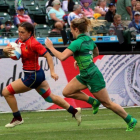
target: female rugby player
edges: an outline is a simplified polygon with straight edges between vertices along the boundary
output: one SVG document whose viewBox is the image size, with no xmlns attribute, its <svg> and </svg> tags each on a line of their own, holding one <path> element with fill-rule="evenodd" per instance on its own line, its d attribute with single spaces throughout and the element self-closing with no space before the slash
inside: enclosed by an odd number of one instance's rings
<svg viewBox="0 0 140 140">
<path fill-rule="evenodd" d="M 67 85 L 63 90 L 63 94 L 65 97 L 72 98 L 80 100 L 87 101 L 89 97 L 84 94 L 81 90 L 88 88 L 95 98 L 99 100 L 103 105 L 117 114 L 124 119 L 128 126 L 126 131 L 132 131 L 138 121 L 134 118 L 133 118 L 128 114 L 126 112 L 121 106 L 117 104 L 112 102 L 109 97 L 108 93 L 105 87 L 106 87 L 104 79 L 101 73 L 93 61 L 93 57 L 99 56 L 99 52 L 97 47 L 93 40 L 88 36 L 85 33 L 89 31 L 89 30 L 93 24 L 91 21 L 84 17 L 82 18 L 77 18 L 73 20 L 72 20 L 70 28 L 74 38 L 76 39 L 70 44 L 68 48 L 63 51 L 62 53 L 56 50 L 53 46 L 52 41 L 47 38 L 46 42 L 45 43 L 46 45 L 55 56 L 62 61 L 63 61 L 69 57 L 69 56 L 74 55 L 74 59 L 75 59 L 80 71 L 80 74 L 73 78 Z M 97 21 L 95 21 L 96 23 L 97 25 Z"/>
<path fill-rule="evenodd" d="M 17 94 L 26 92 L 32 89 L 35 89 L 46 101 L 50 103 L 54 103 L 64 108 L 75 117 L 78 123 L 79 126 L 81 122 L 81 108 L 74 108 L 67 103 L 64 99 L 52 93 L 50 88 L 49 85 L 45 79 L 45 75 L 44 72 L 39 65 L 38 61 L 39 55 L 43 56 L 46 58 L 49 65 L 51 76 L 54 80 L 58 79 L 57 73 L 56 75 L 54 71 L 54 66 L 52 57 L 44 46 L 39 43 L 34 37 L 34 29 L 33 25 L 27 22 L 24 22 L 19 25 L 18 29 L 19 35 L 19 39 L 15 43 L 20 44 L 22 55 L 22 59 L 24 75 L 24 78 L 18 79 L 10 84 L 6 87 L 3 89 L 2 93 L 11 109 L 14 117 L 11 122 L 4 126 L 7 127 L 13 127 L 17 125 L 21 124 L 24 122 L 18 109 L 17 102 L 15 97 L 14 94 Z M 6 55 L 10 54 L 13 49 L 11 46 L 6 46 L 3 50 Z"/>
</svg>

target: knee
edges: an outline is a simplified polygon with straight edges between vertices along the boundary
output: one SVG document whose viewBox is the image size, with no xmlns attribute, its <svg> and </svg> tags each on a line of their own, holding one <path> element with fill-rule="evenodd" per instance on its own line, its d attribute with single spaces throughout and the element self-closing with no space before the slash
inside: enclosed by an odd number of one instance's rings
<svg viewBox="0 0 140 140">
<path fill-rule="evenodd" d="M 2 91 L 2 95 L 5 97 L 7 97 L 9 94 L 8 90 L 6 89 L 8 88 L 4 88 Z"/>
<path fill-rule="evenodd" d="M 62 93 L 64 97 L 69 97 L 70 93 L 69 91 L 64 89 Z"/>
<path fill-rule="evenodd" d="M 64 89 L 62 93 L 64 97 L 67 97 L 67 91 L 66 93 Z"/>
<path fill-rule="evenodd" d="M 55 28 L 61 30 L 63 29 L 63 24 L 60 22 L 56 22 L 55 24 Z"/>
</svg>

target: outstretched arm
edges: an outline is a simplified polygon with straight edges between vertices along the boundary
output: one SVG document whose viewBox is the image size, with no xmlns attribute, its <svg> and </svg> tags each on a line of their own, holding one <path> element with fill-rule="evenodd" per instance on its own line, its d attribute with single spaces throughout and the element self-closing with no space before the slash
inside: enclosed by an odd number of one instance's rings
<svg viewBox="0 0 140 140">
<path fill-rule="evenodd" d="M 71 50 L 67 49 L 66 49 L 62 52 L 57 51 L 53 46 L 52 42 L 48 37 L 45 42 L 46 47 L 60 60 L 63 61 L 73 54 L 73 52 Z"/>
</svg>

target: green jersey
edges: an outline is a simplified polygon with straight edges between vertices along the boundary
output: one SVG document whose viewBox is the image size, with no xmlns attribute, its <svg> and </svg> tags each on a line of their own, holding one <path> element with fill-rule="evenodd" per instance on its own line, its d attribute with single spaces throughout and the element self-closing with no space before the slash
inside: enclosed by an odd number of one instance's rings
<svg viewBox="0 0 140 140">
<path fill-rule="evenodd" d="M 131 0 L 117 0 L 117 6 L 116 4 L 117 10 L 117 14 L 121 15 L 121 19 L 124 20 L 131 20 L 130 17 L 129 13 L 127 12 L 126 7 L 131 7 L 132 5 L 131 4 Z"/>
<path fill-rule="evenodd" d="M 93 51 L 96 46 L 96 45 L 92 39 L 88 36 L 84 34 L 80 34 L 75 41 L 72 42 L 68 48 L 69 49 L 74 53 L 74 58 L 77 62 L 78 66 L 80 70 L 80 71 L 85 69 L 88 68 L 91 63 L 93 63 Z"/>
</svg>

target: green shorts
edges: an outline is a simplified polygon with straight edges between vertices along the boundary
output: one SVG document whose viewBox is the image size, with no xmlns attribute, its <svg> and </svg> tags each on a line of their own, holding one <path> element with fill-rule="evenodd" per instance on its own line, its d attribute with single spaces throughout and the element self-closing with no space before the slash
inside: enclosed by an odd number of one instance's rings
<svg viewBox="0 0 140 140">
<path fill-rule="evenodd" d="M 84 85 L 86 85 L 92 94 L 93 93 L 97 92 L 99 91 L 104 88 L 105 88 L 106 85 L 102 74 L 99 70 L 96 65 L 94 65 L 91 67 L 86 69 L 86 71 L 84 70 L 85 71 L 80 71 L 80 74 L 76 76 L 77 80 Z"/>
</svg>

